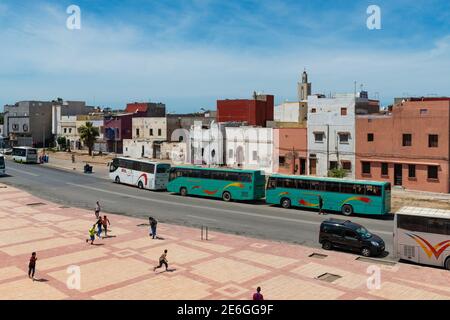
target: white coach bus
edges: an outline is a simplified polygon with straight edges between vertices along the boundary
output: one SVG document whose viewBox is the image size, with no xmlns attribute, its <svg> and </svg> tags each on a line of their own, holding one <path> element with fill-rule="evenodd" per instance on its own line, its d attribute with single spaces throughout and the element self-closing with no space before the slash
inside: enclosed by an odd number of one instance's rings
<svg viewBox="0 0 450 320">
<path fill-rule="evenodd" d="M 404 207 L 396 213 L 394 221 L 394 250 L 396 257 L 402 259 L 426 265 L 443 267 L 450 271 L 450 210 L 412 207 Z"/>
<path fill-rule="evenodd" d="M 17 162 L 22 163 L 38 163 L 38 152 L 36 148 L 28 147 L 14 147 L 12 153 L 12 159 Z"/>
<path fill-rule="evenodd" d="M 155 190 L 166 190 L 169 178 L 170 164 L 148 161 L 150 160 L 139 159 L 135 159 L 124 157 L 119 157 L 114 159 L 110 164 L 110 178 L 115 182 L 136 186 L 142 189 Z"/>
</svg>

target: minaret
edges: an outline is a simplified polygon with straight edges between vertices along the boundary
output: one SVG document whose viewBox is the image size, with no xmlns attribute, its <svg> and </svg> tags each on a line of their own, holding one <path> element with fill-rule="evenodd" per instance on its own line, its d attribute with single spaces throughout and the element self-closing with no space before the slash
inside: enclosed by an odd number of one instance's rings
<svg viewBox="0 0 450 320">
<path fill-rule="evenodd" d="M 305 69 L 304 72 L 302 74 L 302 81 L 298 83 L 298 97 L 299 101 L 305 101 L 310 94 L 311 96 L 311 83 L 308 83 L 308 75 Z"/>
</svg>

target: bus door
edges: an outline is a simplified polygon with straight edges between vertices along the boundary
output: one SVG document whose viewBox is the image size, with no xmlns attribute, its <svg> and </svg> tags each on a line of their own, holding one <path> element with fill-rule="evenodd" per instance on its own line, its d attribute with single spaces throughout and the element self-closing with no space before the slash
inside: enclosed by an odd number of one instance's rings
<svg viewBox="0 0 450 320">
<path fill-rule="evenodd" d="M 153 175 L 153 179 L 152 188 L 157 189 L 166 189 L 167 187 L 169 176 L 170 164 L 157 164 L 155 167 L 155 174 Z"/>
</svg>

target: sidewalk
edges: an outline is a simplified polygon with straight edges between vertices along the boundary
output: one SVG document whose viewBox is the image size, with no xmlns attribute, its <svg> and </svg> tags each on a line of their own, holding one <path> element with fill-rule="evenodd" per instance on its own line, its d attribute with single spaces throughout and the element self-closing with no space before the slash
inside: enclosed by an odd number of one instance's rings
<svg viewBox="0 0 450 320">
<path fill-rule="evenodd" d="M 82 162 L 76 159 L 75 163 L 68 159 L 61 159 L 54 157 L 50 154 L 48 163 L 41 164 L 41 165 L 54 168 L 72 171 L 80 173 L 84 173 L 84 167 L 86 163 L 87 163 L 93 167 L 93 171 L 92 175 L 100 178 L 109 179 L 108 175 L 109 173 L 109 168 L 107 164 L 99 163 L 86 162 Z"/>
<path fill-rule="evenodd" d="M 450 299 L 450 271 L 398 263 L 392 266 L 375 264 L 381 271 L 381 287 L 377 289 L 367 289 L 367 268 L 375 263 L 357 260 L 355 255 L 275 242 L 253 239 L 210 231 L 208 241 L 200 240 L 200 230 L 158 223 L 158 234 L 165 240 L 153 240 L 148 237 L 148 227 L 145 220 L 109 214 L 112 238 L 96 240 L 97 245 L 91 246 L 85 242 L 88 229 L 95 221 L 93 212 L 74 208 L 69 208 L 41 200 L 15 188 L 0 185 L 0 299 L 235 299 L 250 299 L 256 287 L 260 285 L 266 299 L 436 299 Z M 31 281 L 27 276 L 27 265 L 31 251 L 36 251 L 38 256 L 36 277 L 41 281 Z M 81 284 L 79 289 L 69 289 L 67 285 L 70 275 L 68 266 L 79 266 Z M 153 273 L 153 268 L 164 249 L 168 249 L 169 267 L 175 270 L 167 273 L 162 269 Z M 310 256 L 319 253 L 326 256 Z"/>
</svg>

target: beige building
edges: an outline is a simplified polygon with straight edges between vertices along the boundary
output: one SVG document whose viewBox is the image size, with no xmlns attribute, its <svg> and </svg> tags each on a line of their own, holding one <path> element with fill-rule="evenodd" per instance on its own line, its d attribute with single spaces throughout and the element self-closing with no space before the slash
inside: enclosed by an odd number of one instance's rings
<svg viewBox="0 0 450 320">
<path fill-rule="evenodd" d="M 162 117 L 137 117 L 132 119 L 132 138 L 135 140 L 163 141 L 167 141 L 167 119 Z"/>
</svg>

